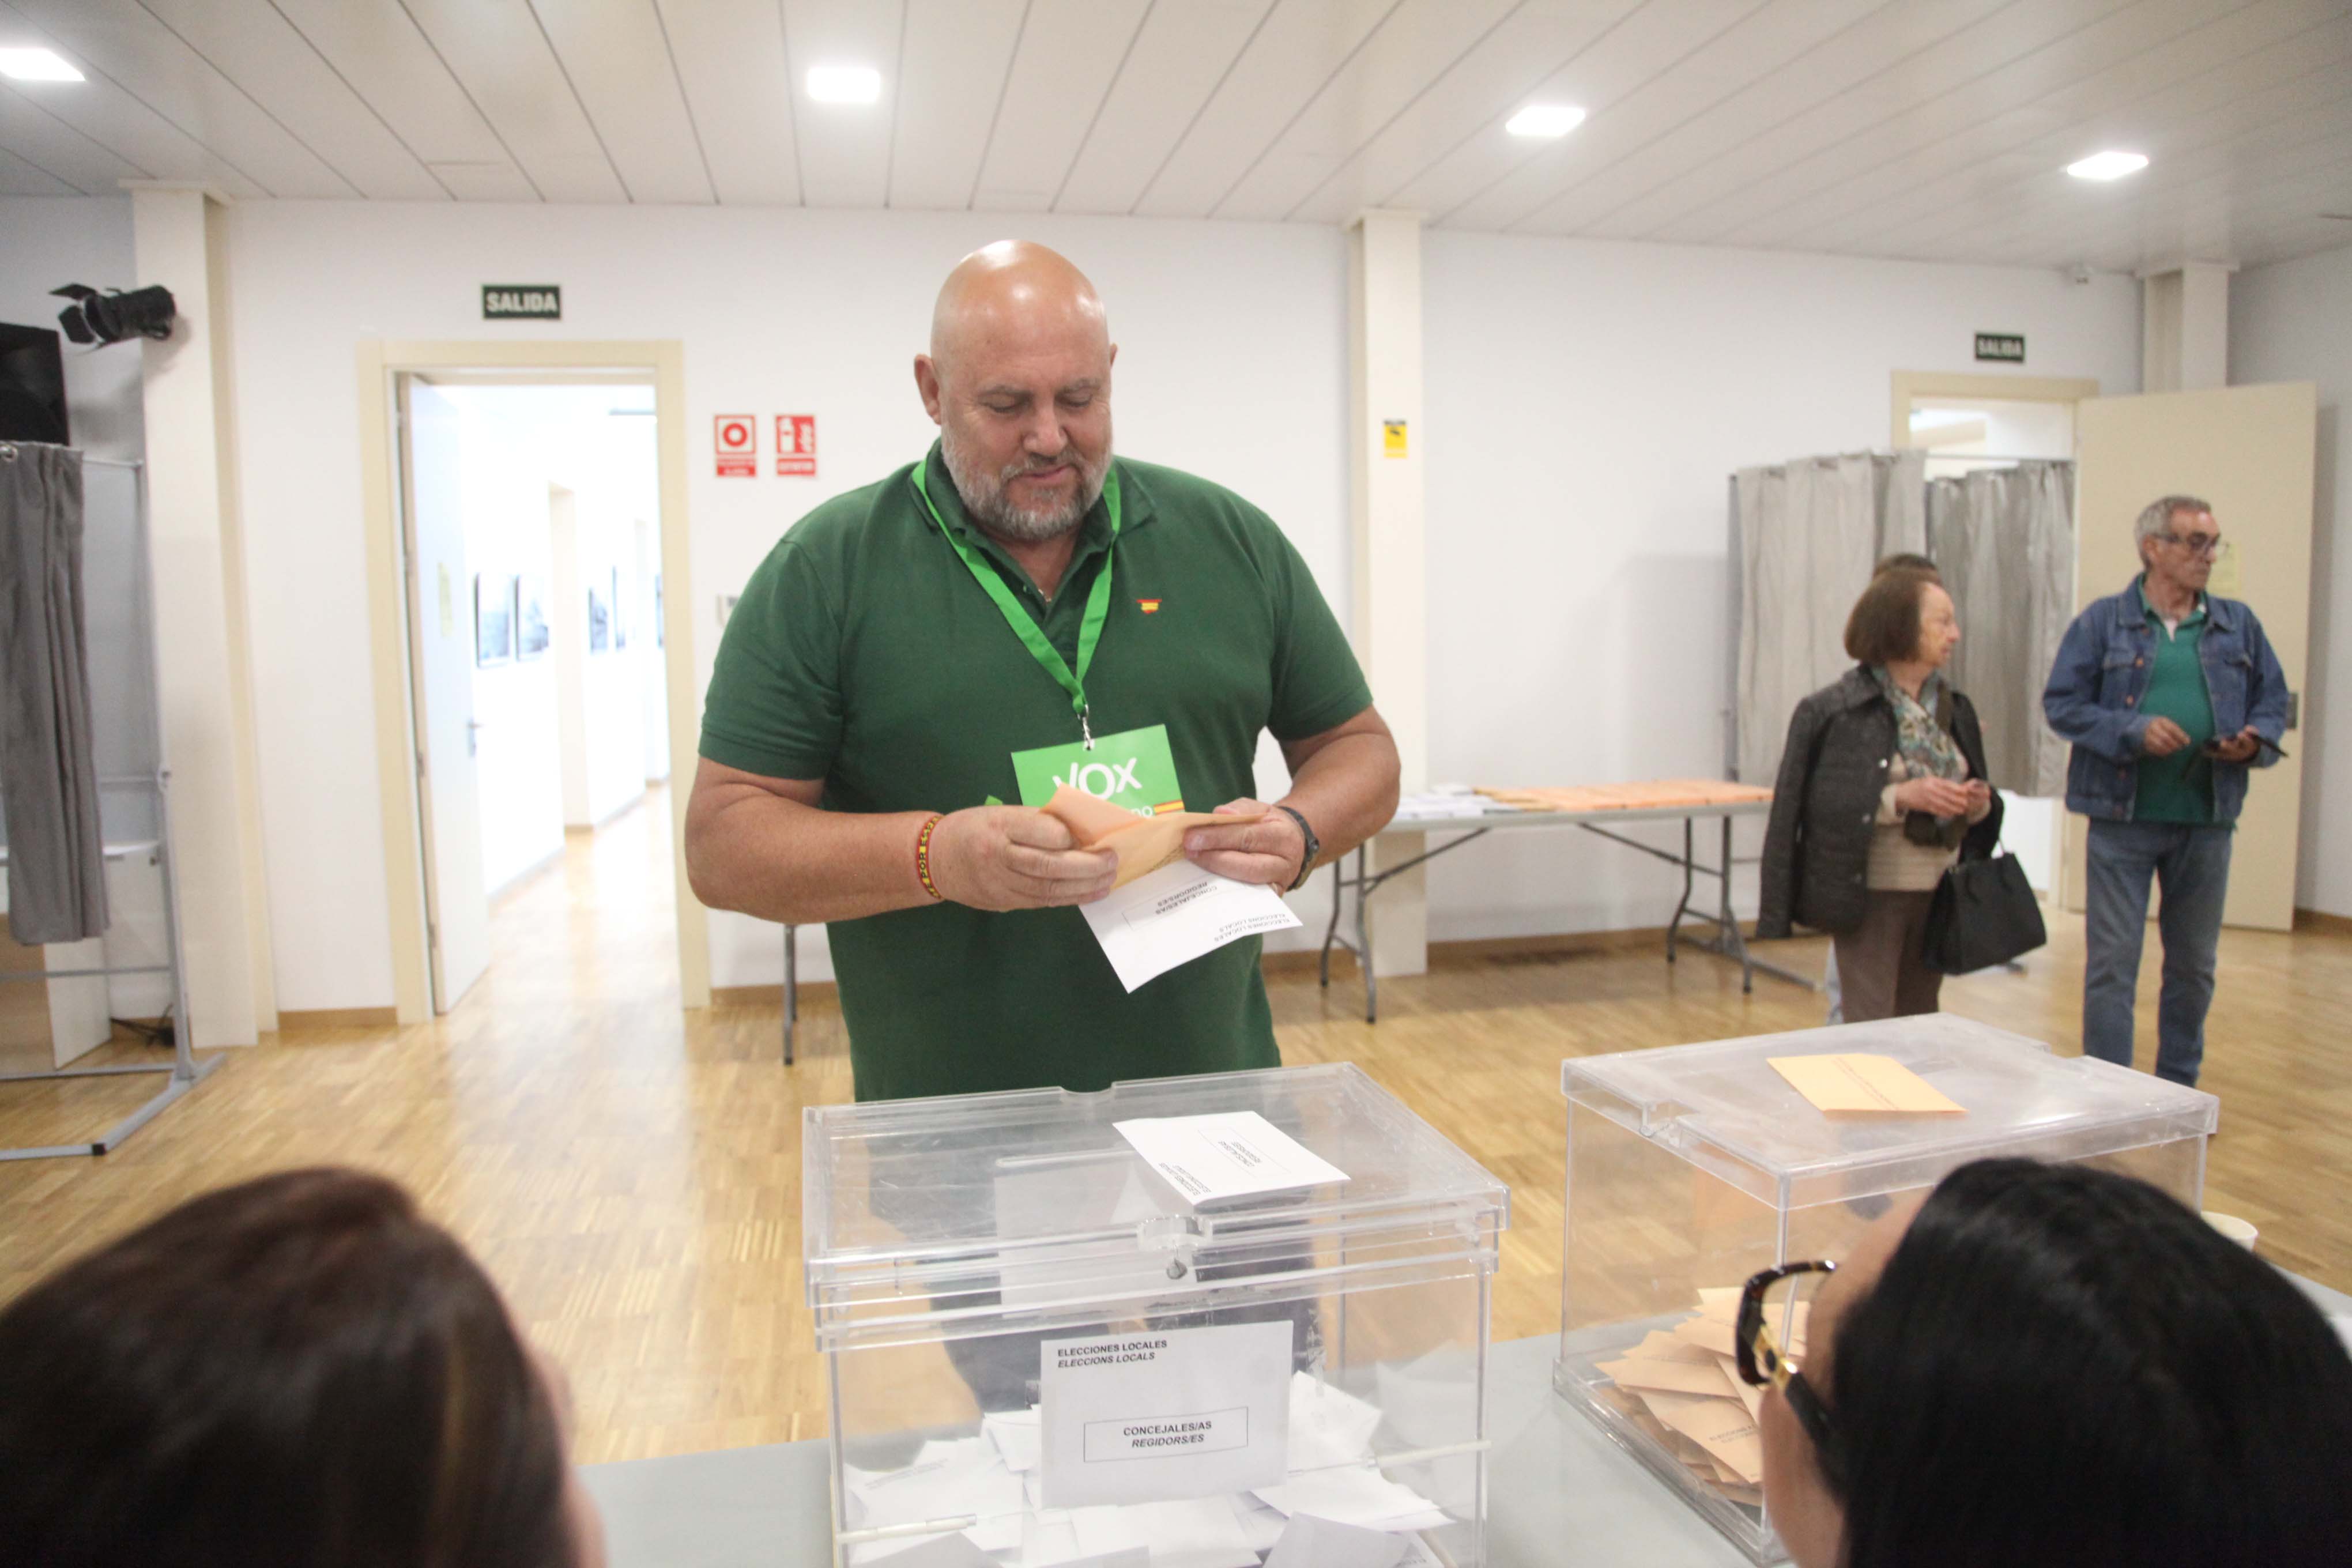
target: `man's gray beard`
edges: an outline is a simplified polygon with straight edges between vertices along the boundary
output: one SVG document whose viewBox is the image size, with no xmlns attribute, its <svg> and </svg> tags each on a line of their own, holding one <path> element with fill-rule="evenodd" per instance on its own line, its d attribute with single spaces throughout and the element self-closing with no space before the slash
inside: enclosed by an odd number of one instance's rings
<svg viewBox="0 0 2352 1568">
<path fill-rule="evenodd" d="M 944 425 L 941 431 L 942 456 L 968 514 L 990 534 L 1024 543 L 1040 543 L 1057 539 L 1078 527 L 1102 490 L 1108 458 L 1104 458 L 1104 468 L 1090 467 L 1071 452 L 1066 460 L 1076 464 L 1081 480 L 1076 495 L 1043 511 L 1022 510 L 1012 504 L 1007 492 L 1009 482 L 1033 468 L 1025 462 L 1010 466 L 992 477 L 963 452 Z"/>
</svg>

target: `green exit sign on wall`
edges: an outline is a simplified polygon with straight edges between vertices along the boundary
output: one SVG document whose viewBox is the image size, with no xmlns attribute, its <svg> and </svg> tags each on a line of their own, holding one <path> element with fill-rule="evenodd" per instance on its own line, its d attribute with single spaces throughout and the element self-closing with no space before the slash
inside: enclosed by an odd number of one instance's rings
<svg viewBox="0 0 2352 1568">
<path fill-rule="evenodd" d="M 554 284 L 509 285 L 483 285 L 482 289 L 482 313 L 485 320 L 509 319 L 560 320 L 562 316 L 561 288 Z"/>
<path fill-rule="evenodd" d="M 2026 358 L 2026 339 L 2021 335 L 1979 332 L 1974 336 L 1976 360 L 2023 363 Z"/>
</svg>

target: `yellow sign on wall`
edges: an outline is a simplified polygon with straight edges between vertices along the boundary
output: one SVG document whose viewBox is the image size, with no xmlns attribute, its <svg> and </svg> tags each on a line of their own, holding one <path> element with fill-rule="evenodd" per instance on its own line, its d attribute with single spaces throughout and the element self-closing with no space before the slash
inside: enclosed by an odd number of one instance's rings
<svg viewBox="0 0 2352 1568">
<path fill-rule="evenodd" d="M 1406 420 L 1383 420 L 1383 450 L 1385 458 L 1402 458 L 1408 457 L 1408 425 Z"/>
</svg>

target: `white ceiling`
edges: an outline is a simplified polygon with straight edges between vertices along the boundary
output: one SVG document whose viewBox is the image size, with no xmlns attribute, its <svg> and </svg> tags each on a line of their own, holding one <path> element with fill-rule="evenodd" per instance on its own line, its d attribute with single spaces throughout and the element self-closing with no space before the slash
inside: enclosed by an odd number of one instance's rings
<svg viewBox="0 0 2352 1568">
<path fill-rule="evenodd" d="M 1340 223 L 1366 205 L 1418 208 L 1444 227 L 2129 270 L 2195 258 L 2257 263 L 2351 244 L 2352 183 L 2352 0 L 0 0 L 0 44 L 52 47 L 87 73 L 82 84 L 0 83 L 0 194 L 110 193 L 124 178 L 204 180 L 236 196 L 965 208 Z M 885 97 L 870 107 L 814 104 L 802 87 L 808 66 L 849 63 L 880 69 Z M 1591 111 L 1579 132 L 1548 143 L 1507 137 L 1502 121 L 1528 102 L 1570 102 Z M 2147 172 L 2107 186 L 2068 179 L 2063 164 L 2108 146 L 2147 153 Z"/>
</svg>

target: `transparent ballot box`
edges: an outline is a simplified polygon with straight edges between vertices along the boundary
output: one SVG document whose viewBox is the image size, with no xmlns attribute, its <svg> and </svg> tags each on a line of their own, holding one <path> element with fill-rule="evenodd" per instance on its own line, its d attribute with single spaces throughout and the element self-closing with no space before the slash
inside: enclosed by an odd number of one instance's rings
<svg viewBox="0 0 2352 1568">
<path fill-rule="evenodd" d="M 1509 1190 L 1350 1065 L 1123 1083 L 1096 1095 L 1045 1090 L 807 1109 L 804 1114 L 805 1287 L 829 1377 L 836 1560 L 841 1565 L 1251 1568 L 1281 1543 L 1289 1561 L 1346 1561 L 1394 1537 L 1405 1564 L 1484 1565 L 1489 1296 Z"/>
<path fill-rule="evenodd" d="M 1753 1420 L 1759 1397 L 1732 1367 L 1732 1321 L 1739 1288 L 1754 1273 L 1782 1262 L 1843 1258 L 1862 1231 L 1903 1194 L 1928 1188 L 1956 1166 L 1994 1155 L 2087 1163 L 2147 1180 L 2196 1207 L 2203 1187 L 2206 1137 L 2218 1124 L 2213 1097 L 2090 1058 L 2057 1058 L 2041 1043 L 1946 1014 L 1603 1056 L 1564 1061 L 1561 1082 L 1569 1105 L 1562 1334 L 1554 1385 L 1760 1564 L 1782 1555 L 1759 1495 L 1760 1457 Z M 1770 1060 L 1849 1054 L 1891 1058 L 1949 1103 L 1936 1113 L 1878 1110 L 1830 1114 L 1817 1108 Z M 1785 1300 L 1775 1331 L 1801 1342 L 1803 1302 Z"/>
</svg>

